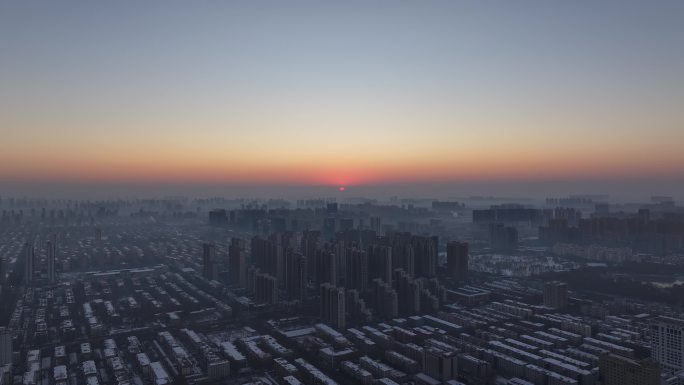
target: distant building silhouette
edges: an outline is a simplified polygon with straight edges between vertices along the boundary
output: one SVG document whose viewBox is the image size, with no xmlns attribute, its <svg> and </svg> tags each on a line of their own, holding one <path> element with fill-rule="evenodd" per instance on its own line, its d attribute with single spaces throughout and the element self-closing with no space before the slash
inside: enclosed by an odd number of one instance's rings
<svg viewBox="0 0 684 385">
<path fill-rule="evenodd" d="M 266 273 L 257 273 L 255 277 L 255 298 L 257 303 L 274 304 L 278 303 L 278 279 Z"/>
<path fill-rule="evenodd" d="M 25 284 L 32 287 L 34 278 L 34 269 L 35 257 L 34 246 L 27 241 L 23 247 L 23 252 L 25 268 L 24 275 L 25 273 Z"/>
<path fill-rule="evenodd" d="M 457 377 L 457 356 L 455 351 L 447 351 L 433 347 L 425 350 L 425 356 L 423 365 L 426 374 L 440 382 L 446 383 L 448 381 Z"/>
<path fill-rule="evenodd" d="M 392 279 L 392 249 L 388 246 L 376 244 L 370 246 L 368 250 L 369 274 L 369 278 L 372 279 L 378 278 L 391 285 Z"/>
<path fill-rule="evenodd" d="M 210 225 L 220 226 L 229 224 L 229 219 L 227 211 L 224 209 L 214 209 L 216 210 L 211 210 L 209 213 L 209 221 Z"/>
<path fill-rule="evenodd" d="M 489 209 L 477 209 L 472 211 L 473 223 L 507 223 L 526 223 L 539 224 L 545 222 L 551 214 L 550 211 L 534 208 L 530 208 L 517 204 L 492 205 Z"/>
<path fill-rule="evenodd" d="M 414 260 L 415 262 L 414 277 L 423 277 L 430 278 L 436 276 L 437 266 L 438 237 L 434 236 L 412 236 L 411 240 L 414 250 Z"/>
<path fill-rule="evenodd" d="M 309 280 L 317 282 L 317 251 L 320 246 L 320 231 L 304 231 L 301 238 L 300 245 L 300 250 L 307 259 L 308 264 L 307 267 L 307 275 Z"/>
<path fill-rule="evenodd" d="M 466 281 L 468 277 L 469 250 L 469 246 L 467 242 L 452 241 L 447 243 L 447 269 L 449 276 L 459 281 Z"/>
<path fill-rule="evenodd" d="M 345 301 L 346 301 L 344 288 L 337 287 L 328 283 L 325 283 L 320 286 L 320 316 L 323 321 L 330 324 L 339 330 L 344 330 L 346 327 L 346 310 Z"/>
<path fill-rule="evenodd" d="M 650 325 L 651 335 L 651 346 L 652 358 L 660 362 L 664 369 L 672 371 L 678 371 L 684 369 L 684 319 L 661 316 L 652 320 Z"/>
<path fill-rule="evenodd" d="M 204 243 L 202 247 L 203 252 L 202 256 L 203 266 L 203 277 L 210 280 L 216 280 L 218 277 L 217 265 L 216 256 L 216 248 L 214 244 Z"/>
<path fill-rule="evenodd" d="M 288 297 L 294 299 L 305 300 L 307 293 L 307 258 L 301 253 L 288 250 L 286 254 L 285 273 L 285 285 Z"/>
<path fill-rule="evenodd" d="M 615 354 L 610 353 L 602 355 L 599 359 L 599 372 L 600 380 L 602 385 L 661 385 L 661 371 L 657 363 L 649 359 L 639 361 Z"/>
<path fill-rule="evenodd" d="M 555 281 L 546 282 L 544 286 L 543 299 L 544 306 L 554 309 L 563 309 L 567 307 L 568 300 L 567 297 L 567 284 L 563 282 Z"/>
<path fill-rule="evenodd" d="M 232 238 L 229 248 L 228 264 L 229 274 L 229 279 L 231 284 L 243 287 L 246 285 L 247 263 L 248 264 L 246 246 L 246 241 L 239 238 Z"/>
<path fill-rule="evenodd" d="M 461 210 L 465 208 L 465 204 L 455 201 L 433 201 L 431 204 L 432 210 L 437 211 L 447 211 L 452 212 Z"/>
<path fill-rule="evenodd" d="M 12 330 L 5 327 L 0 327 L 0 367 L 7 364 L 11 364 L 13 360 Z"/>
<path fill-rule="evenodd" d="M 48 281 L 51 285 L 56 283 L 56 265 L 55 261 L 56 257 L 56 238 L 57 237 L 53 236 L 51 241 L 46 242 L 46 249 L 47 269 Z"/>
<path fill-rule="evenodd" d="M 398 298 L 398 312 L 400 316 L 406 316 L 418 314 L 421 308 L 421 286 L 418 281 L 401 269 L 396 269 L 394 272 L 393 286 Z"/>
<path fill-rule="evenodd" d="M 392 269 L 400 269 L 404 270 L 407 274 L 411 276 L 415 276 L 415 268 L 416 264 L 415 259 L 415 250 L 412 245 L 408 243 L 401 242 L 399 243 L 395 243 L 392 247 Z"/>
<path fill-rule="evenodd" d="M 346 286 L 347 288 L 359 290 L 360 292 L 364 292 L 367 289 L 369 281 L 368 264 L 368 254 L 366 251 L 355 248 L 347 249 L 347 276 L 345 280 Z"/>
<path fill-rule="evenodd" d="M 490 224 L 489 231 L 491 249 L 498 251 L 513 251 L 517 249 L 518 245 L 518 232 L 516 228 L 512 226 L 506 226 L 500 222 L 495 224 Z"/>
<path fill-rule="evenodd" d="M 354 289 L 346 290 L 346 301 L 345 305 L 350 318 L 352 322 L 361 324 L 371 322 L 372 318 L 372 314 L 370 310 L 366 307 L 366 303 L 361 297 L 359 291 Z"/>
<path fill-rule="evenodd" d="M 317 268 L 316 281 L 318 285 L 325 283 L 328 283 L 334 286 L 337 286 L 337 265 L 336 256 L 332 251 L 322 249 L 316 252 L 316 262 Z"/>
<path fill-rule="evenodd" d="M 380 278 L 372 279 L 371 288 L 373 300 L 373 311 L 378 317 L 386 319 L 396 318 L 398 315 L 398 297 L 396 292 L 390 285 L 386 283 Z"/>
</svg>

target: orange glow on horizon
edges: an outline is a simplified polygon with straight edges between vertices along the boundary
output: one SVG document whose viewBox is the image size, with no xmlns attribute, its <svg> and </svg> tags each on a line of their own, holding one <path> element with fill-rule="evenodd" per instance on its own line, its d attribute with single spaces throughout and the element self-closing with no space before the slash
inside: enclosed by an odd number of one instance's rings
<svg viewBox="0 0 684 385">
<path fill-rule="evenodd" d="M 162 15 L 155 9 L 110 9 L 111 5 L 57 12 L 20 1 L 8 2 L 6 22 L 0 24 L 4 36 L 21 36 L 3 40 L 0 97 L 0 188 L 3 182 L 95 183 L 261 184 L 320 185 L 333 192 L 341 186 L 356 191 L 356 186 L 442 182 L 629 179 L 659 178 L 684 181 L 684 95 L 680 33 L 684 25 L 670 6 L 606 7 L 616 17 L 602 18 L 580 6 L 550 6 L 541 13 L 516 10 L 513 17 L 488 5 L 467 7 L 454 1 L 430 8 L 416 2 L 395 7 L 303 4 L 271 8 L 252 2 L 215 2 L 217 7 L 171 7 Z"/>
<path fill-rule="evenodd" d="M 135 183 L 196 183 L 291 184 L 336 186 L 342 192 L 346 186 L 390 183 L 507 180 L 620 178 L 625 177 L 669 177 L 682 175 L 684 163 L 680 157 L 646 157 L 631 153 L 589 153 L 575 155 L 512 152 L 506 153 L 500 152 L 495 156 L 464 154 L 460 155 L 436 154 L 393 159 L 386 156 L 375 159 L 364 154 L 358 158 L 340 159 L 322 158 L 318 159 L 298 158 L 281 156 L 259 160 L 242 156 L 222 157 L 210 154 L 193 155 L 186 153 L 176 156 L 168 152 L 138 152 L 122 157 L 91 156 L 84 158 L 77 153 L 70 157 L 45 156 L 31 162 L 0 165 L 0 180 Z"/>
</svg>

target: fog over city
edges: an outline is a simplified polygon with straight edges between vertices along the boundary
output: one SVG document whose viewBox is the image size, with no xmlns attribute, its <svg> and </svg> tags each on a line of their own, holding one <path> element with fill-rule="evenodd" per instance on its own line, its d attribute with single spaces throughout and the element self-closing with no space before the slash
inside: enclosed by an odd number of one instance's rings
<svg viewBox="0 0 684 385">
<path fill-rule="evenodd" d="M 684 385 L 684 4 L 681 0 L 531 1 L 204 1 L 0 1 L 0 385 Z"/>
<path fill-rule="evenodd" d="M 133 198 L 162 198 L 172 196 L 181 196 L 203 198 L 217 197 L 242 198 L 284 198 L 291 199 L 325 197 L 350 198 L 386 198 L 397 196 L 412 198 L 432 198 L 447 199 L 483 196 L 509 197 L 519 199 L 543 200 L 548 197 L 566 194 L 575 195 L 589 195 L 593 194 L 606 195 L 618 202 L 636 202 L 647 200 L 653 195 L 670 195 L 680 202 L 684 201 L 684 179 L 640 179 L 633 180 L 598 180 L 486 181 L 451 181 L 418 183 L 414 182 L 354 185 L 321 185 L 251 184 L 127 183 L 59 182 L 4 182 L 0 184 L 6 194 L 17 197 L 75 199 L 91 200 Z M 339 187 L 346 187 L 344 192 L 339 192 Z"/>
</svg>

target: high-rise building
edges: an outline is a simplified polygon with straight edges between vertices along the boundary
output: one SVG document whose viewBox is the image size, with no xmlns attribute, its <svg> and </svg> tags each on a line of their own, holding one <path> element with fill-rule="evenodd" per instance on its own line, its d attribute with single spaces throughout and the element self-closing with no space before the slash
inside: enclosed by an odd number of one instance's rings
<svg viewBox="0 0 684 385">
<path fill-rule="evenodd" d="M 23 250 L 25 269 L 25 284 L 30 287 L 33 283 L 35 258 L 34 246 L 27 241 L 23 246 Z"/>
<path fill-rule="evenodd" d="M 252 263 L 257 267 L 261 269 L 265 269 L 266 263 L 267 255 L 270 251 L 271 246 L 269 240 L 263 238 L 259 236 L 256 236 L 251 239 L 251 255 Z"/>
<path fill-rule="evenodd" d="M 519 235 L 516 228 L 512 226 L 506 226 L 502 223 L 492 223 L 489 228 L 490 242 L 491 248 L 495 250 L 506 251 L 512 251 L 518 248 Z"/>
<path fill-rule="evenodd" d="M 368 269 L 368 255 L 366 251 L 354 247 L 347 250 L 347 263 L 348 265 L 346 270 L 347 274 L 345 281 L 346 287 L 349 288 L 358 290 L 362 292 L 367 289 L 369 280 Z"/>
<path fill-rule="evenodd" d="M 381 234 L 382 230 L 382 221 L 380 217 L 370 217 L 369 222 L 369 228 L 379 234 Z"/>
<path fill-rule="evenodd" d="M 216 280 L 218 277 L 218 272 L 216 264 L 216 248 L 214 244 L 204 243 L 203 246 L 203 253 L 202 257 L 203 265 L 203 276 L 207 279 L 212 280 Z"/>
<path fill-rule="evenodd" d="M 566 307 L 568 302 L 567 295 L 567 284 L 563 282 L 555 281 L 549 281 L 551 282 L 546 282 L 544 286 L 543 299 L 544 306 L 554 309 L 562 309 Z"/>
<path fill-rule="evenodd" d="M 254 237 L 252 240 L 252 255 L 253 263 L 267 273 L 277 278 L 281 285 L 285 286 L 285 257 L 287 250 L 295 247 L 294 238 L 291 233 L 273 233 L 267 240 L 260 237 Z"/>
<path fill-rule="evenodd" d="M 420 285 L 420 314 L 433 314 L 438 312 L 440 307 L 440 299 L 438 295 L 440 290 L 438 283 L 435 287 L 434 282 L 438 280 L 436 278 L 428 279 L 424 278 L 420 278 L 417 280 Z M 433 290 L 438 294 L 433 294 Z"/>
<path fill-rule="evenodd" d="M 609 353 L 602 355 L 599 359 L 599 376 L 602 385 L 661 385 L 660 369 L 657 363 L 650 359 L 639 361 L 615 354 Z"/>
<path fill-rule="evenodd" d="M 670 371 L 678 371 L 684 369 L 684 319 L 672 318 L 673 317 L 660 316 L 652 320 L 650 325 L 651 343 L 651 352 L 652 358 L 659 362 L 663 369 Z"/>
<path fill-rule="evenodd" d="M 342 240 L 338 240 L 334 245 L 333 251 L 335 255 L 336 273 L 336 286 L 346 287 L 347 285 L 346 279 L 348 278 L 347 271 L 348 264 L 347 263 L 349 250 L 347 246 L 347 242 Z"/>
<path fill-rule="evenodd" d="M 365 301 L 361 298 L 358 290 L 353 289 L 349 290 L 346 290 L 346 308 L 352 323 L 366 324 L 372 321 L 372 314 L 366 306 Z"/>
<path fill-rule="evenodd" d="M 226 210 L 224 209 L 214 209 L 209 212 L 209 224 L 219 226 L 228 224 L 229 220 L 228 219 L 228 214 Z"/>
<path fill-rule="evenodd" d="M 273 262 L 275 259 L 274 255 L 275 251 L 275 247 L 270 240 L 257 236 L 251 239 L 251 248 L 252 262 L 260 269 L 267 273 L 276 273 L 276 269 L 274 269 Z"/>
<path fill-rule="evenodd" d="M 398 297 L 396 292 L 390 285 L 386 283 L 380 278 L 372 279 L 371 286 L 373 301 L 373 311 L 378 317 L 388 319 L 396 318 L 398 315 Z"/>
<path fill-rule="evenodd" d="M 359 230 L 359 243 L 355 246 L 361 249 L 366 249 L 368 245 L 370 245 L 376 241 L 378 237 L 376 232 L 372 230 L 364 229 L 366 230 Z"/>
<path fill-rule="evenodd" d="M 378 244 L 374 244 L 368 248 L 369 278 L 372 280 L 378 278 L 382 280 L 382 281 L 391 285 L 392 279 L 392 249 L 388 246 Z"/>
<path fill-rule="evenodd" d="M 11 364 L 13 359 L 12 334 L 11 329 L 4 327 L 0 327 L 0 367 L 7 364 Z"/>
<path fill-rule="evenodd" d="M 275 233 L 270 236 L 269 239 L 271 243 L 271 250 L 268 254 L 266 268 L 267 272 L 277 278 L 280 284 L 284 286 L 285 282 L 285 256 L 288 250 L 296 248 L 295 239 L 292 233 L 286 232 L 288 233 Z"/>
<path fill-rule="evenodd" d="M 254 294 L 255 294 L 256 288 L 256 275 L 260 273 L 260 269 L 257 267 L 252 265 L 247 269 L 246 278 L 246 288 L 249 293 Z"/>
<path fill-rule="evenodd" d="M 467 242 L 452 241 L 447 243 L 447 268 L 449 276 L 459 281 L 466 281 L 468 276 L 468 269 L 469 247 Z"/>
<path fill-rule="evenodd" d="M 255 298 L 257 303 L 274 304 L 278 303 L 278 279 L 266 273 L 257 273 L 255 276 Z"/>
<path fill-rule="evenodd" d="M 404 270 L 407 274 L 411 276 L 415 276 L 415 252 L 413 247 L 411 244 L 403 242 L 396 242 L 392 247 L 392 269 L 400 269 Z"/>
<path fill-rule="evenodd" d="M 428 278 L 436 276 L 438 249 L 438 241 L 437 237 L 431 236 L 414 236 L 410 239 L 414 249 L 415 272 L 414 277 L 424 277 Z"/>
<path fill-rule="evenodd" d="M 400 316 L 408 316 L 418 314 L 421 308 L 420 302 L 421 296 L 421 287 L 420 283 L 401 269 L 396 269 L 394 272 L 394 278 L 393 283 L 398 299 L 398 312 Z"/>
<path fill-rule="evenodd" d="M 289 249 L 286 254 L 286 261 L 285 265 L 286 275 L 286 281 L 285 285 L 288 297 L 295 299 L 303 300 L 306 298 L 307 290 L 307 258 L 301 253 L 290 250 Z"/>
<path fill-rule="evenodd" d="M 300 246 L 302 253 L 307 259 L 308 264 L 307 271 L 308 279 L 312 281 L 317 281 L 316 273 L 317 275 L 316 253 L 319 248 L 320 231 L 304 231 L 302 235 Z"/>
<path fill-rule="evenodd" d="M 229 259 L 228 263 L 230 283 L 242 287 L 246 286 L 247 275 L 247 262 L 246 241 L 239 238 L 232 238 L 229 248 Z"/>
<path fill-rule="evenodd" d="M 6 279 L 5 266 L 5 262 L 3 257 L 0 257 L 0 295 L 2 295 L 2 288 L 4 285 Z"/>
<path fill-rule="evenodd" d="M 339 330 L 345 329 L 346 325 L 346 310 L 345 301 L 346 301 L 344 288 L 339 288 L 328 283 L 325 283 L 320 286 L 320 312 L 321 318 L 324 322 L 328 323 Z"/>
<path fill-rule="evenodd" d="M 354 222 L 353 218 L 340 218 L 339 221 L 339 231 L 344 231 L 353 230 L 354 228 Z"/>
<path fill-rule="evenodd" d="M 336 216 L 332 216 L 324 219 L 322 229 L 322 233 L 326 238 L 330 238 L 333 237 L 337 228 L 337 220 Z"/>
<path fill-rule="evenodd" d="M 428 348 L 425 352 L 423 367 L 427 375 L 441 382 L 446 382 L 457 377 L 457 356 L 455 352 L 434 348 Z"/>
<path fill-rule="evenodd" d="M 56 284 L 56 269 L 55 265 L 56 251 L 56 244 L 55 239 L 57 238 L 53 236 L 52 240 L 46 243 L 47 272 L 48 276 L 48 280 L 50 284 Z"/>
<path fill-rule="evenodd" d="M 316 252 L 316 264 L 317 268 L 316 281 L 319 285 L 324 283 L 328 283 L 334 286 L 337 284 L 337 260 L 335 254 L 327 250 L 323 249 Z"/>
<path fill-rule="evenodd" d="M 424 289 L 428 291 L 439 303 L 446 301 L 447 297 L 447 290 L 445 286 L 441 285 L 437 278 L 432 278 L 430 279 L 422 279 Z"/>
<path fill-rule="evenodd" d="M 283 281 L 284 275 L 284 257 L 282 248 L 280 246 L 280 242 L 281 240 L 279 235 L 274 233 L 269 239 L 269 248 L 264 261 L 265 263 L 264 268 L 267 273 L 276 278 Z"/>
</svg>

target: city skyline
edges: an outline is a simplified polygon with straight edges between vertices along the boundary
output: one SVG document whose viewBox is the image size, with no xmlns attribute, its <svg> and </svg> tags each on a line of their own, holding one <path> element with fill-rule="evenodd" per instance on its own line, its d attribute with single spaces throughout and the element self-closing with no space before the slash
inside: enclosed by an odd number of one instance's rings
<svg viewBox="0 0 684 385">
<path fill-rule="evenodd" d="M 437 183 L 471 186 L 576 183 L 578 192 L 622 193 L 626 184 L 637 188 L 647 180 L 654 193 L 684 194 L 683 114 L 684 84 L 682 40 L 684 5 L 677 1 L 631 2 L 545 4 L 533 2 L 491 5 L 469 2 L 437 2 L 426 8 L 409 2 L 329 4 L 298 2 L 287 4 L 215 3 L 198 6 L 150 3 L 93 4 L 84 2 L 39 5 L 16 2 L 1 4 L 0 42 L 5 52 L 0 70 L 0 122 L 5 146 L 0 154 L 0 184 L 18 192 L 34 191 L 29 186 L 67 186 L 76 193 L 81 185 L 145 185 L 162 194 L 168 185 L 190 186 L 257 185 L 318 186 L 408 186 L 399 192 Z M 597 181 L 601 191 L 588 191 Z"/>
<path fill-rule="evenodd" d="M 0 1 L 0 385 L 684 385 L 684 5 L 684 0 L 432 1 L 129 1 Z"/>
</svg>

